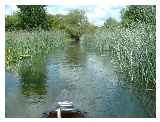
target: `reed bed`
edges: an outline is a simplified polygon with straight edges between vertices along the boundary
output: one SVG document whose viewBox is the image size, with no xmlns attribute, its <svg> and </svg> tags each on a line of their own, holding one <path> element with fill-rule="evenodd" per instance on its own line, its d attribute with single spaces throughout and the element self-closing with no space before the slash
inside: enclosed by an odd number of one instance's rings
<svg viewBox="0 0 160 122">
<path fill-rule="evenodd" d="M 99 29 L 95 34 L 93 38 L 86 41 L 85 42 L 86 38 L 84 38 L 83 45 L 89 45 L 89 43 L 94 43 L 94 47 L 100 52 L 102 53 L 106 51 L 109 51 L 111 55 L 112 61 L 113 64 L 119 69 L 121 73 L 125 74 L 126 77 L 128 82 L 132 83 L 141 88 L 143 87 L 146 90 L 151 90 L 149 91 L 155 90 L 156 81 L 155 76 L 156 78 L 156 49 L 155 42 L 156 44 L 155 29 L 155 25 L 152 25 L 138 24 L 133 26 L 135 27 L 131 28 L 117 27 L 113 29 Z"/>
<path fill-rule="evenodd" d="M 125 81 L 126 85 L 131 85 L 134 92 L 138 99 L 139 99 L 146 110 L 151 117 L 155 116 L 156 106 L 155 102 L 156 102 L 156 69 L 156 34 L 155 36 L 156 30 L 155 26 L 156 25 L 139 23 L 129 28 L 125 28 L 121 26 L 119 26 L 115 28 L 104 28 L 98 29 L 94 36 L 84 35 L 82 39 L 82 44 L 85 48 L 86 47 L 90 46 L 95 49 L 93 50 L 102 54 L 108 52 L 109 52 L 111 59 L 111 61 L 115 67 L 115 71 L 118 72 L 119 77 L 120 76 L 124 76 L 119 80 L 121 80 Z"/>
<path fill-rule="evenodd" d="M 69 40 L 69 39 L 65 33 L 66 32 L 60 31 L 45 31 L 41 30 L 39 31 L 32 31 L 28 32 L 26 31 L 22 31 L 6 32 L 5 39 L 6 37 L 6 46 L 5 44 L 6 50 L 6 62 L 5 60 L 7 70 L 17 71 L 18 67 L 25 62 L 26 63 L 29 61 L 33 63 L 39 57 L 43 57 L 50 53 L 52 50 L 58 47 L 64 47 L 64 46 Z M 37 61 L 40 63 L 41 60 Z M 26 60 L 27 58 L 27 61 Z"/>
</svg>

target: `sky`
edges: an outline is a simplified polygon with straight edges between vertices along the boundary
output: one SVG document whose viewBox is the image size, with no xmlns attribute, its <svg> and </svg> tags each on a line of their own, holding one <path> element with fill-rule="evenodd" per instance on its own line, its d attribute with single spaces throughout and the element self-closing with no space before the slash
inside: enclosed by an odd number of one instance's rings
<svg viewBox="0 0 160 122">
<path fill-rule="evenodd" d="M 51 5 L 47 6 L 47 12 L 50 14 L 63 14 L 65 15 L 69 13 L 71 9 L 72 10 L 77 9 L 84 10 L 89 21 L 90 22 L 96 25 L 97 26 L 102 26 L 106 19 L 111 17 L 117 20 L 118 21 L 122 20 L 121 19 L 121 13 L 120 13 L 122 9 L 126 7 L 127 6 L 121 5 L 110 5 L 106 6 L 108 5 L 103 6 L 97 5 Z M 11 6 L 7 5 L 6 4 L 5 9 L 6 15 L 10 15 L 14 12 L 18 10 L 16 6 L 14 5 Z"/>
</svg>

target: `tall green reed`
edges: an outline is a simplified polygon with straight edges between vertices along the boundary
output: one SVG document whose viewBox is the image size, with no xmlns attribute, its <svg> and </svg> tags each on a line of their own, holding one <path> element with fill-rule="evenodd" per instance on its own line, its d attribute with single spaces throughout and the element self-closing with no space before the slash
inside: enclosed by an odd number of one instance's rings
<svg viewBox="0 0 160 122">
<path fill-rule="evenodd" d="M 94 47 L 94 51 L 102 53 L 109 52 L 109 53 L 111 57 L 111 61 L 115 67 L 116 72 L 119 71 L 118 74 L 123 74 L 124 78 L 120 80 L 126 81 L 126 85 L 130 84 L 131 85 L 134 92 L 137 97 L 141 102 L 144 107 L 151 117 L 155 116 L 156 104 L 155 105 L 156 79 L 156 34 L 155 36 L 156 30 L 155 25 L 150 24 L 146 24 L 138 23 L 136 24 L 132 24 L 134 25 L 129 28 L 125 28 L 121 26 L 119 26 L 115 28 L 102 28 L 97 30 L 94 36 L 85 35 L 82 41 L 82 44 L 84 47 L 88 45 L 88 46 L 92 46 L 93 49 Z"/>
<path fill-rule="evenodd" d="M 31 65 L 35 59 L 37 58 L 34 58 L 38 56 L 40 57 L 44 57 L 52 51 L 57 48 L 64 47 L 64 46 L 69 40 L 68 36 L 62 31 L 46 31 L 40 30 L 38 31 L 29 31 L 31 32 L 25 31 L 20 31 L 6 32 L 6 50 L 6 68 L 7 70 L 18 71 L 19 66 L 24 63 L 26 63 L 26 60 L 30 61 Z"/>
</svg>

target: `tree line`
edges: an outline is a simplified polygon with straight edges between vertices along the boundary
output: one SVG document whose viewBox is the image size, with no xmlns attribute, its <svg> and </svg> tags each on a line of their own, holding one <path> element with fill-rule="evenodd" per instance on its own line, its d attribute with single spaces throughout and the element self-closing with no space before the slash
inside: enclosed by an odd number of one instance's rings
<svg viewBox="0 0 160 122">
<path fill-rule="evenodd" d="M 80 10 L 74 10 L 70 11 L 70 13 L 66 15 L 56 14 L 58 15 L 52 15 L 47 13 L 47 6 L 45 5 L 16 5 L 19 10 L 12 15 L 7 15 L 5 18 L 5 27 L 6 31 L 23 30 L 28 30 L 28 31 L 36 29 L 51 30 L 63 30 L 67 32 L 70 36 L 72 38 L 78 41 L 79 41 L 81 35 L 85 33 L 94 33 L 95 31 L 98 27 L 94 25 L 89 22 L 87 16 L 86 16 L 84 11 Z M 132 6 L 128 6 L 121 11 L 121 21 L 119 22 L 112 18 L 107 19 L 104 23 L 102 27 L 105 28 L 113 28 L 118 26 L 129 27 L 133 24 L 138 23 L 155 24 L 156 22 L 156 8 L 155 6 L 135 5 L 130 5 Z"/>
</svg>

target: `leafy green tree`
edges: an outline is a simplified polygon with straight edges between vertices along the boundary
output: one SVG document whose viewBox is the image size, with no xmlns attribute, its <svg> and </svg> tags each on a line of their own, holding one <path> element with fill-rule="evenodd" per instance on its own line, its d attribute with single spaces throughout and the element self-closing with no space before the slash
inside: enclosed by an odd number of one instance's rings
<svg viewBox="0 0 160 122">
<path fill-rule="evenodd" d="M 117 26 L 118 26 L 119 23 L 114 19 L 113 18 L 109 18 L 105 21 L 104 26 L 106 28 L 113 28 Z"/>
<path fill-rule="evenodd" d="M 134 23 L 138 23 L 138 22 L 147 24 L 151 23 L 149 24 L 155 24 L 156 22 L 156 8 L 155 6 L 147 5 L 133 5 L 129 6 L 122 11 L 121 13 L 122 19 L 122 23 L 123 25 L 128 27 L 130 24 Z"/>
<path fill-rule="evenodd" d="M 14 15 L 7 15 L 5 18 L 5 28 L 7 31 L 18 30 L 16 29 L 21 29 L 20 20 L 16 13 L 12 14 Z"/>
<path fill-rule="evenodd" d="M 21 25 L 23 29 L 32 29 L 37 28 L 48 29 L 48 25 L 49 27 L 48 23 L 46 11 L 45 5 L 17 5 L 17 7 L 21 10 L 18 13 L 18 15 L 21 21 Z"/>
<path fill-rule="evenodd" d="M 82 34 L 83 34 L 87 31 L 89 23 L 86 16 L 85 17 L 85 12 L 83 11 L 78 10 L 74 10 L 72 11 L 67 15 L 64 17 L 65 28 L 66 32 L 68 32 L 70 34 L 71 38 L 75 39 L 75 41 L 79 41 Z"/>
<path fill-rule="evenodd" d="M 68 15 L 59 15 L 61 14 L 53 15 L 48 15 L 49 17 L 50 24 L 52 29 L 55 30 L 60 29 L 58 30 L 63 30 L 70 35 L 70 37 L 76 41 L 79 41 L 81 36 L 83 35 L 81 34 L 88 33 L 94 33 L 96 28 L 93 24 L 89 23 L 87 17 L 85 16 L 85 12 L 80 10 L 75 10 L 71 11 Z"/>
<path fill-rule="evenodd" d="M 48 18 L 49 22 L 49 24 L 51 28 L 51 29 L 56 30 L 64 30 L 65 29 L 65 25 L 64 20 L 65 15 L 62 15 L 59 14 L 55 15 L 48 15 L 49 20 Z"/>
</svg>

